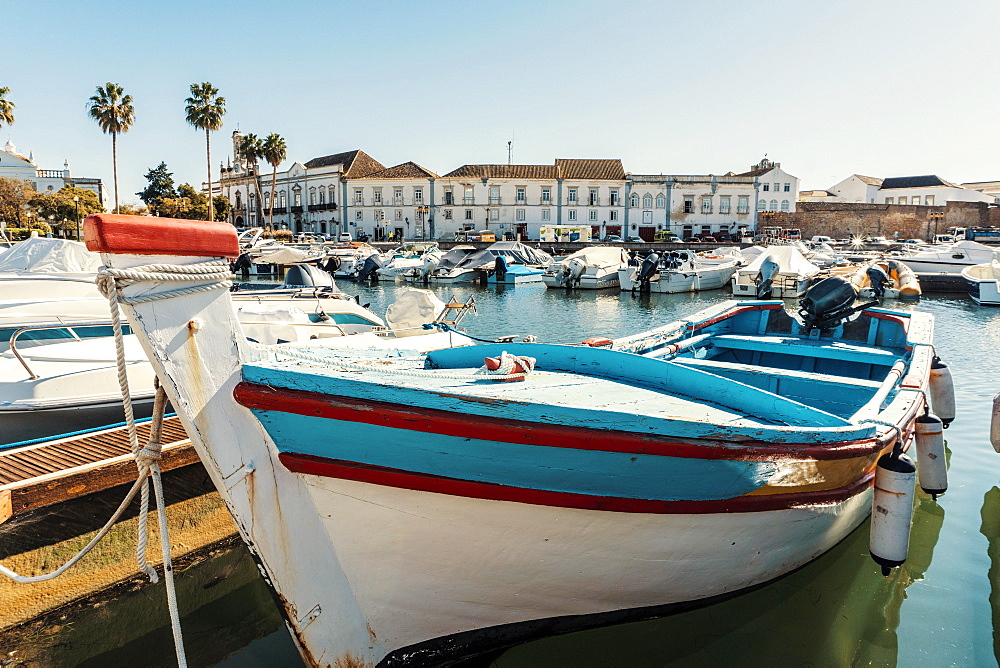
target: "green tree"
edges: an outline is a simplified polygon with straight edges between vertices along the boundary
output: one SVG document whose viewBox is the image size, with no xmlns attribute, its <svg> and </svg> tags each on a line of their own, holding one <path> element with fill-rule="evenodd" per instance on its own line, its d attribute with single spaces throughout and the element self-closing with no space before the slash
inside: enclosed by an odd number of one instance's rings
<svg viewBox="0 0 1000 668">
<path fill-rule="evenodd" d="M 265 159 L 272 167 L 272 180 L 269 207 L 269 216 L 268 229 L 273 231 L 273 216 L 274 200 L 276 185 L 276 171 L 277 165 L 285 159 L 287 154 L 286 144 L 284 139 L 276 133 L 271 133 L 261 142 L 261 157 Z"/>
<path fill-rule="evenodd" d="M 225 99 L 218 95 L 218 89 L 208 82 L 203 83 L 190 85 L 191 96 L 186 99 L 186 121 L 197 129 L 204 130 L 206 138 L 207 171 L 208 179 L 208 194 L 213 193 L 211 171 L 210 132 L 218 130 L 222 128 L 222 118 L 225 113 Z M 208 202 L 208 220 L 214 220 L 212 198 Z"/>
<path fill-rule="evenodd" d="M 231 205 L 228 199 L 223 195 L 218 195 L 213 198 L 213 206 L 215 221 L 224 222 L 228 220 L 231 212 Z"/>
<path fill-rule="evenodd" d="M 198 191 L 190 183 L 185 183 L 178 186 L 176 196 L 172 198 L 165 198 L 160 205 L 160 213 L 166 217 L 196 220 L 202 220 L 206 219 L 208 208 L 208 196 Z"/>
<path fill-rule="evenodd" d="M 259 177 L 258 163 L 262 156 L 262 142 L 254 133 L 249 133 L 242 138 L 240 145 L 240 149 L 243 156 L 247 163 L 247 168 L 253 180 L 256 192 L 256 197 L 258 204 L 262 204 L 260 195 L 261 191 Z M 250 226 L 249 219 L 246 224 Z"/>
<path fill-rule="evenodd" d="M 161 162 L 158 166 L 149 170 L 145 175 L 148 185 L 143 191 L 136 193 L 149 208 L 153 211 L 155 215 L 159 215 L 159 208 L 164 199 L 177 197 L 171 172 L 169 172 L 165 162 Z"/>
<path fill-rule="evenodd" d="M 11 91 L 8 87 L 0 87 L 0 124 L 12 125 L 15 121 L 13 111 L 17 107 L 14 103 L 6 99 L 6 95 Z"/>
<path fill-rule="evenodd" d="M 109 82 L 102 86 L 98 86 L 94 95 L 88 101 L 89 114 L 99 125 L 105 134 L 111 134 L 113 146 L 113 165 L 115 200 L 115 213 L 118 213 L 119 196 L 118 191 L 117 158 L 117 136 L 129 130 L 134 123 L 134 114 L 133 99 L 130 95 L 124 94 L 124 89 L 118 84 Z"/>
<path fill-rule="evenodd" d="M 98 213 L 104 210 L 96 192 L 71 186 L 65 186 L 59 191 L 52 193 L 36 193 L 29 199 L 28 206 L 40 220 L 49 220 L 53 226 L 73 231 L 76 235 L 79 230 L 78 223 L 93 213 Z"/>
<path fill-rule="evenodd" d="M 29 200 L 36 194 L 32 183 L 26 180 L 7 178 L 0 178 L 0 220 L 8 225 L 21 227 L 25 219 Z"/>
</svg>

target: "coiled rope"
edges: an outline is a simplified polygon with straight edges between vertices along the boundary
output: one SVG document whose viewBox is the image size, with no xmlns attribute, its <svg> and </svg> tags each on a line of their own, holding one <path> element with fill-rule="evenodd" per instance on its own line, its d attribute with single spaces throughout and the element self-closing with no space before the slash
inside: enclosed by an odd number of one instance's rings
<svg viewBox="0 0 1000 668">
<path fill-rule="evenodd" d="M 115 343 L 118 380 L 122 395 L 130 448 L 138 470 L 137 479 L 108 521 L 80 551 L 53 572 L 36 576 L 23 576 L 0 565 L 0 574 L 20 583 L 44 582 L 60 576 L 92 550 L 111 530 L 136 495 L 140 493 L 136 558 L 139 569 L 149 576 L 151 582 L 158 582 L 158 575 L 146 557 L 148 538 L 149 483 L 151 477 L 157 506 L 160 540 L 171 625 L 178 665 L 183 668 L 187 665 L 182 636 L 174 581 L 167 521 L 160 468 L 162 423 L 166 401 L 166 393 L 157 380 L 152 424 L 149 440 L 144 447 L 139 444 L 127 375 L 123 331 L 119 310 L 119 304 L 136 304 L 185 295 L 229 288 L 232 284 L 228 264 L 219 259 L 191 265 L 175 265 L 155 264 L 126 269 L 102 268 L 97 277 L 97 287 L 109 301 Z M 177 282 L 212 282 L 205 285 L 186 287 L 149 295 L 124 298 L 121 289 L 138 281 Z"/>
</svg>

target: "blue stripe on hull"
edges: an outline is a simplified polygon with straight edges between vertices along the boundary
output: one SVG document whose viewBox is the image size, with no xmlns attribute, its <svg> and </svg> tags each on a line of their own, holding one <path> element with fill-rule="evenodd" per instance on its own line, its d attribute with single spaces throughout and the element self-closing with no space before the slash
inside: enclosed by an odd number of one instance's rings
<svg viewBox="0 0 1000 668">
<path fill-rule="evenodd" d="M 461 438 L 280 412 L 254 410 L 255 414 L 264 426 L 281 452 L 304 454 L 451 478 L 541 490 L 624 498 L 660 500 L 703 500 L 726 499 L 746 494 L 762 486 L 773 473 L 776 466 L 767 462 L 708 460 L 550 447 Z"/>
</svg>

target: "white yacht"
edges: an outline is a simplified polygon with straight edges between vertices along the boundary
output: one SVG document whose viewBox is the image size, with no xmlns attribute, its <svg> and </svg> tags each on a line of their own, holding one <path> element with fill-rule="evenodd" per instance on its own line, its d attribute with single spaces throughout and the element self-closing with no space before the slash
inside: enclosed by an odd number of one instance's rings
<svg viewBox="0 0 1000 668">
<path fill-rule="evenodd" d="M 962 240 L 949 245 L 936 247 L 918 252 L 912 255 L 899 257 L 900 260 L 918 274 L 939 274 L 959 276 L 964 268 L 974 265 L 991 262 L 996 248 L 968 240 Z"/>
<path fill-rule="evenodd" d="M 605 246 L 586 247 L 560 260 L 556 260 L 549 264 L 542 276 L 543 283 L 550 288 L 563 288 L 598 289 L 619 287 L 618 271 L 621 266 L 628 264 L 629 258 L 627 251 L 623 247 Z"/>
</svg>

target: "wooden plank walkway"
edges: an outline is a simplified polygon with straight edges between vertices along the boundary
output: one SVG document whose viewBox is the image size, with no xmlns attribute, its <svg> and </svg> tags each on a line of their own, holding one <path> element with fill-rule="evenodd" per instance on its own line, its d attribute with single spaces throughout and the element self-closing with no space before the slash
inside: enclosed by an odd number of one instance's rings
<svg viewBox="0 0 1000 668">
<path fill-rule="evenodd" d="M 120 426 L 0 451 L 0 523 L 13 515 L 134 481 L 137 471 L 131 453 L 126 426 Z M 164 419 L 162 438 L 163 445 L 160 469 L 165 471 L 196 463 L 198 458 L 178 418 L 174 416 Z M 145 444 L 150 430 L 150 421 L 137 425 L 140 444 Z"/>
</svg>

